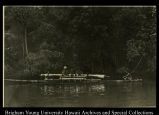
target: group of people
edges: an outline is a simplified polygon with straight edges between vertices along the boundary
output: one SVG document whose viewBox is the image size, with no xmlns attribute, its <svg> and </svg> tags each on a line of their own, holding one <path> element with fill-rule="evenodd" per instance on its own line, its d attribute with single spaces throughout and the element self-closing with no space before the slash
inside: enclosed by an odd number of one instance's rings
<svg viewBox="0 0 159 115">
<path fill-rule="evenodd" d="M 62 76 L 80 76 L 82 73 L 82 71 L 78 70 L 69 69 L 71 70 L 69 71 L 67 66 L 64 66 L 62 72 Z"/>
</svg>

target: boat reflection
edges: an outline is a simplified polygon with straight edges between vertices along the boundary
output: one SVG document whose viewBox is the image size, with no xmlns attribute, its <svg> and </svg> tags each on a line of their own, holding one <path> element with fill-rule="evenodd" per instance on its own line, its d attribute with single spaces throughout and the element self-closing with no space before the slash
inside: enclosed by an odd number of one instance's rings
<svg viewBox="0 0 159 115">
<path fill-rule="evenodd" d="M 84 84 L 54 85 L 35 84 L 15 85 L 5 85 L 4 95 L 4 99 L 5 107 L 136 107 L 151 106 L 155 106 L 156 104 L 156 87 L 154 84 L 138 82 L 114 82 L 116 81 L 110 82 L 111 81 L 100 84 Z"/>
<path fill-rule="evenodd" d="M 104 94 L 105 90 L 105 85 L 103 84 L 98 84 L 94 85 L 43 85 L 40 87 L 41 93 L 42 95 L 47 96 L 76 96 L 92 94 L 94 95 L 96 94 L 98 94 L 96 95 L 101 94 L 99 95 Z"/>
</svg>

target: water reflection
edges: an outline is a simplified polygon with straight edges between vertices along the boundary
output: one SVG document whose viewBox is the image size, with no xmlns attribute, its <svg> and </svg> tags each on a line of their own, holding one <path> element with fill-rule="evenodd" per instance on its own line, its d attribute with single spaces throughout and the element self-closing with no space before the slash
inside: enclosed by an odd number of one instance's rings
<svg viewBox="0 0 159 115">
<path fill-rule="evenodd" d="M 79 96 L 85 94 L 98 94 L 96 95 L 104 94 L 105 90 L 105 85 L 103 84 L 98 84 L 94 85 L 44 85 L 40 86 L 40 91 L 42 95 L 47 96 Z"/>
<path fill-rule="evenodd" d="M 58 85 L 34 84 L 18 85 L 6 85 L 4 88 L 4 101 L 5 107 L 136 107 L 155 106 L 156 104 L 156 88 L 154 84 L 144 84 L 141 82 L 106 82 L 102 84 L 89 84 L 91 85 L 86 84 Z"/>
</svg>

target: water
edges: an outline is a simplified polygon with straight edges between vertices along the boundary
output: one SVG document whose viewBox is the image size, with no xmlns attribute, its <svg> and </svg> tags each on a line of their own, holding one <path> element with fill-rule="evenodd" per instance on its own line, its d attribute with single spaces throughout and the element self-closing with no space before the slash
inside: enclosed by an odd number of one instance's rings
<svg viewBox="0 0 159 115">
<path fill-rule="evenodd" d="M 5 85 L 4 90 L 4 106 L 7 107 L 155 107 L 156 105 L 156 86 L 151 83 L 133 82 L 107 82 L 103 84 L 85 85 L 87 84 L 75 85 L 52 85 L 36 84 L 14 85 Z"/>
</svg>

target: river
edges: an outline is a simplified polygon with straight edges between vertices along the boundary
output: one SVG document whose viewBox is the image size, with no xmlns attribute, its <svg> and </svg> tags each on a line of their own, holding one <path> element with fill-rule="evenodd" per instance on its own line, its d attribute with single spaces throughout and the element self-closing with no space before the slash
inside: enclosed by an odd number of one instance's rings
<svg viewBox="0 0 159 115">
<path fill-rule="evenodd" d="M 97 84 L 85 84 L 58 85 L 52 85 L 38 84 L 12 85 L 6 84 L 4 88 L 4 106 L 7 107 L 155 107 L 156 105 L 156 87 L 157 86 L 152 83 L 132 82 L 105 82 L 107 83 Z"/>
</svg>

